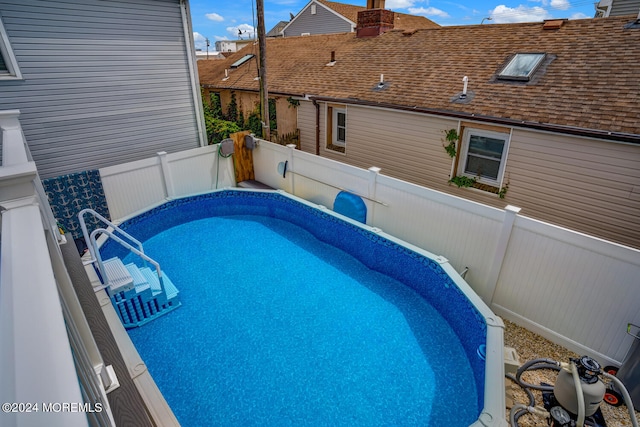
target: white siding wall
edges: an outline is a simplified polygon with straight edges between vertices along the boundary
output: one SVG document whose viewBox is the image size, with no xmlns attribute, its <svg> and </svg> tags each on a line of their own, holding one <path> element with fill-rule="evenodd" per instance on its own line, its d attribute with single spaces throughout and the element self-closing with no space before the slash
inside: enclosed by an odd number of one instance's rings
<svg viewBox="0 0 640 427">
<path fill-rule="evenodd" d="M 50 1 L 34 0 L 0 0 L 0 13 L 24 79 L 20 81 L 0 81 L 0 109 L 20 109 L 23 129 L 41 176 L 45 178 L 149 157 L 158 151 L 175 151 L 198 147 L 199 139 L 179 0 L 135 0 L 131 1 L 73 0 Z"/>
</svg>

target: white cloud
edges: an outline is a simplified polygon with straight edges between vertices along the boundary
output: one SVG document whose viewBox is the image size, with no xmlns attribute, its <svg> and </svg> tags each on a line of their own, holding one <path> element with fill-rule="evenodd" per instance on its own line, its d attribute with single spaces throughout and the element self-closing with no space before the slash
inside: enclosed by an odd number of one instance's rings
<svg viewBox="0 0 640 427">
<path fill-rule="evenodd" d="M 205 15 L 208 19 L 213 21 L 216 22 L 223 22 L 224 20 L 224 18 L 220 15 L 216 13 L 209 13 Z"/>
<path fill-rule="evenodd" d="M 552 18 L 549 12 L 543 8 L 538 6 L 532 7 L 521 5 L 515 8 L 511 8 L 504 5 L 500 5 L 490 11 L 490 15 L 494 23 L 510 23 L 533 22 L 537 22 Z"/>
<path fill-rule="evenodd" d="M 568 0 L 551 0 L 550 5 L 552 8 L 560 10 L 566 10 L 570 8 L 571 6 Z"/>
<path fill-rule="evenodd" d="M 427 16 L 444 18 L 448 18 L 450 15 L 444 11 L 433 7 L 424 8 L 423 6 L 419 8 L 408 8 L 409 12 L 414 15 L 423 15 Z"/>
<path fill-rule="evenodd" d="M 212 21 L 216 22 L 220 22 L 224 21 L 224 18 L 216 13 L 207 13 L 205 16 Z"/>
<path fill-rule="evenodd" d="M 207 47 L 206 44 L 206 37 L 197 32 L 193 32 L 194 43 L 195 49 L 205 51 Z"/>
<path fill-rule="evenodd" d="M 573 20 L 576 19 L 585 19 L 594 18 L 591 16 L 585 15 L 584 13 L 578 12 L 579 13 L 575 13 L 570 16 L 569 19 Z"/>
<path fill-rule="evenodd" d="M 254 38 L 255 31 L 254 27 L 248 24 L 239 24 L 241 25 L 226 28 L 227 32 L 231 35 L 232 39 L 237 39 L 241 38 L 243 39 Z M 238 33 L 241 31 L 241 34 Z"/>
<path fill-rule="evenodd" d="M 228 40 L 230 39 L 226 36 L 214 36 L 214 39 L 217 41 L 223 41 Z"/>
<path fill-rule="evenodd" d="M 407 9 L 414 6 L 417 2 L 420 2 L 420 0 L 390 0 L 385 3 L 385 8 L 388 9 L 394 10 L 401 9 Z"/>
</svg>

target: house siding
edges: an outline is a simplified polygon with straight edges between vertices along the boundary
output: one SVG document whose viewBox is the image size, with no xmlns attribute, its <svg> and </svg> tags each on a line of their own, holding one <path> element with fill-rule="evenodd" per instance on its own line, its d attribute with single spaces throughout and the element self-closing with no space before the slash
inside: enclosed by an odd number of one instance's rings
<svg viewBox="0 0 640 427">
<path fill-rule="evenodd" d="M 612 4 L 609 16 L 637 15 L 640 11 L 640 2 L 637 0 L 615 0 Z"/>
<path fill-rule="evenodd" d="M 300 101 L 300 104 L 297 108 L 297 124 L 300 131 L 300 140 L 301 150 L 310 153 L 315 154 L 316 144 L 315 145 L 316 131 L 316 109 L 312 102 L 308 101 Z"/>
<path fill-rule="evenodd" d="M 636 146 L 588 139 L 525 131 L 515 129 L 512 137 L 507 166 L 507 176 L 509 181 L 508 202 L 523 208 L 523 215 L 550 222 L 624 244 L 640 248 L 640 193 L 640 152 Z"/>
<path fill-rule="evenodd" d="M 508 188 L 505 198 L 501 199 L 495 194 L 472 188 L 459 188 L 448 183 L 453 164 L 443 147 L 444 130 L 458 127 L 457 120 L 358 106 L 347 106 L 347 138 L 345 155 L 326 148 L 326 107 L 321 103 L 320 138 L 322 156 L 363 168 L 380 167 L 383 174 L 500 208 L 510 204 L 520 207 L 524 215 L 634 247 L 640 247 L 640 154 L 637 146 L 519 129 L 513 129 L 507 158 L 504 181 Z M 299 122 L 303 150 L 313 154 L 315 147 L 310 140 L 316 122 L 309 114 L 304 114 L 304 120 Z M 503 128 L 503 132 L 510 133 L 512 128 Z"/>
<path fill-rule="evenodd" d="M 0 109 L 19 109 L 21 122 L 27 141 L 42 178 L 52 177 L 150 157 L 159 151 L 173 152 L 199 147 L 198 116 L 191 85 L 187 52 L 179 0 L 141 0 L 129 1 L 67 0 L 54 2 L 31 0 L 0 0 L 0 14 L 24 79 L 0 82 Z"/>
<path fill-rule="evenodd" d="M 284 31 L 284 37 L 299 36 L 303 33 L 318 34 L 325 34 L 351 32 L 351 25 L 346 19 L 339 16 L 322 5 L 318 3 L 316 9 L 317 13 L 314 15 L 311 14 L 311 8 L 308 7 L 298 14 L 295 18 Z"/>
</svg>

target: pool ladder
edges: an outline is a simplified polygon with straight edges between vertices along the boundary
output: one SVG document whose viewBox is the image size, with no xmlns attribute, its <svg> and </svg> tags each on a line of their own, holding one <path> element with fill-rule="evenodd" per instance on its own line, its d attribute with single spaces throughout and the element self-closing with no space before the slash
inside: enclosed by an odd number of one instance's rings
<svg viewBox="0 0 640 427">
<path fill-rule="evenodd" d="M 90 253 L 90 258 L 84 265 L 93 264 L 99 273 L 103 287 L 107 292 L 122 323 L 128 329 L 140 326 L 181 306 L 179 291 L 167 276 L 162 271 L 159 264 L 144 253 L 142 243 L 92 209 L 83 209 L 78 215 L 84 238 Z M 110 238 L 141 258 L 144 262 L 144 267 L 139 267 L 132 263 L 125 265 L 120 258 L 116 257 L 103 261 L 97 243 L 97 239 L 100 234 Z M 103 223 L 108 228 L 98 228 L 89 234 L 84 217 L 89 214 Z M 148 268 L 147 263 L 151 264 L 155 269 Z"/>
</svg>

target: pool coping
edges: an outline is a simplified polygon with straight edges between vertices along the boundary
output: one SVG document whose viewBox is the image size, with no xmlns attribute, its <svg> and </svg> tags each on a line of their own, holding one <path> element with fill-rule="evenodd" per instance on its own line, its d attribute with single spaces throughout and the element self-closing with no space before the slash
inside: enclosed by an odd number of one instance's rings
<svg viewBox="0 0 640 427">
<path fill-rule="evenodd" d="M 226 191 L 278 194 L 336 217 L 350 224 L 380 236 L 436 262 L 447 274 L 465 296 L 483 317 L 487 325 L 486 340 L 484 406 L 478 418 L 470 427 L 508 427 L 504 414 L 505 402 L 504 357 L 504 322 L 486 304 L 452 266 L 447 258 L 430 252 L 386 233 L 380 228 L 367 225 L 335 212 L 325 206 L 311 202 L 281 190 L 267 190 L 227 187 L 218 190 L 202 192 L 179 198 L 168 198 L 163 201 L 113 221 L 116 225 L 171 201 Z M 154 422 L 159 426 L 181 426 L 158 388 L 117 315 L 106 292 L 101 289 L 96 291 L 96 295 L 111 329 L 129 372 L 141 395 Z M 86 269 L 94 289 L 99 288 L 101 284 L 97 275 L 91 265 L 86 265 Z M 103 234 L 97 243 L 101 245 L 107 239 Z"/>
</svg>

